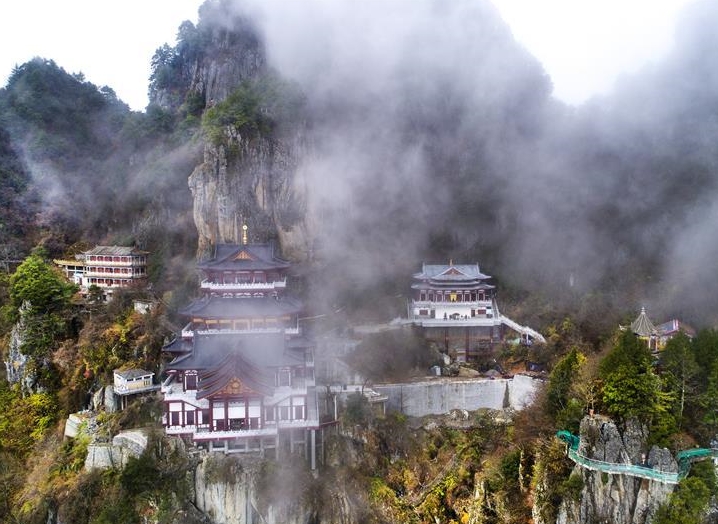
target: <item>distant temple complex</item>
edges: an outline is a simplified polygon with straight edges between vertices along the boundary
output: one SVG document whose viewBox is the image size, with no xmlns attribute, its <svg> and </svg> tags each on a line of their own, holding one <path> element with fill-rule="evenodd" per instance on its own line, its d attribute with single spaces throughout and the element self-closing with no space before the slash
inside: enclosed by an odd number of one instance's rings
<svg viewBox="0 0 718 524">
<path fill-rule="evenodd" d="M 242 245 L 218 245 L 212 257 L 197 265 L 206 278 L 200 284 L 201 296 L 181 311 L 188 321 L 177 339 L 165 346 L 164 351 L 174 359 L 166 366 L 167 377 L 162 386 L 164 409 L 163 423 L 168 434 L 180 435 L 208 449 L 232 453 L 254 452 L 275 458 L 285 452 L 304 453 L 312 466 L 316 468 L 316 453 L 322 437 L 314 375 L 313 344 L 302 335 L 298 321 L 302 303 L 285 293 L 289 263 L 276 255 L 273 244 L 247 244 L 246 227 Z"/>
<path fill-rule="evenodd" d="M 97 246 L 92 249 L 76 255 L 74 260 L 57 259 L 53 262 L 61 268 L 67 279 L 80 286 L 80 293 L 86 296 L 91 286 L 96 286 L 100 289 L 105 300 L 111 299 L 113 291 L 119 288 L 125 288 L 137 285 L 143 285 L 147 278 L 147 260 L 148 252 L 131 247 L 119 246 Z"/>
<path fill-rule="evenodd" d="M 455 264 L 451 262 L 447 265 L 433 265 L 423 264 L 421 272 L 413 275 L 415 282 L 412 286 L 412 298 L 408 308 L 409 319 L 415 324 L 424 328 L 425 336 L 434 342 L 447 353 L 455 353 L 458 360 L 471 360 L 507 339 L 510 331 L 515 332 L 522 343 L 545 342 L 544 336 L 527 326 L 522 326 L 500 313 L 496 300 L 496 288 L 487 282 L 491 277 L 480 272 L 479 264 Z"/>
<path fill-rule="evenodd" d="M 667 322 L 655 326 L 648 317 L 644 306 L 637 318 L 631 323 L 630 328 L 635 335 L 646 343 L 649 349 L 653 351 L 659 351 L 663 349 L 669 340 L 681 332 L 685 334 L 690 338 L 695 337 L 695 330 L 691 327 L 677 319 L 673 319 Z M 628 327 L 620 326 L 624 331 Z"/>
</svg>

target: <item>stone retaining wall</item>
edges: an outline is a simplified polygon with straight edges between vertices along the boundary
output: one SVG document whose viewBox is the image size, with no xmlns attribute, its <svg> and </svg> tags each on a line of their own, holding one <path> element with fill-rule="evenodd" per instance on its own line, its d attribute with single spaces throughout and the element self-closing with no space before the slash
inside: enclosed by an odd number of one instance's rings
<svg viewBox="0 0 718 524">
<path fill-rule="evenodd" d="M 514 409 L 521 409 L 531 403 L 541 381 L 525 375 L 517 375 L 510 379 L 451 379 L 445 378 L 413 383 L 374 385 L 372 389 L 388 397 L 387 409 L 401 412 L 409 416 L 437 415 L 447 413 L 457 408 L 470 411 L 482 408 L 499 409 L 510 407 Z"/>
</svg>

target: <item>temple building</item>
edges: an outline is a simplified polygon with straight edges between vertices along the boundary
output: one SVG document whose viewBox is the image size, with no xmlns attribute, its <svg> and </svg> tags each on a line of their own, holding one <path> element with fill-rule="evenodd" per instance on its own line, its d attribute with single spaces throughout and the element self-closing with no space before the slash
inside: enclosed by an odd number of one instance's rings
<svg viewBox="0 0 718 524">
<path fill-rule="evenodd" d="M 421 271 L 413 275 L 415 282 L 412 286 L 412 298 L 408 306 L 409 319 L 424 329 L 425 336 L 434 342 L 446 353 L 454 353 L 458 360 L 474 360 L 498 344 L 510 338 L 510 332 L 515 333 L 522 343 L 546 342 L 541 334 L 526 326 L 522 326 L 500 313 L 496 300 L 496 288 L 488 282 L 491 277 L 482 273 L 478 264 L 454 264 L 450 261 L 448 265 L 435 265 L 423 264 Z"/>
<path fill-rule="evenodd" d="M 642 307 L 638 317 L 631 323 L 630 328 L 635 335 L 646 343 L 648 348 L 652 351 L 657 352 L 663 349 L 669 340 L 681 332 L 685 334 L 690 338 L 695 337 L 695 330 L 691 327 L 677 319 L 673 319 L 656 326 L 652 323 L 647 314 L 645 307 Z M 623 326 L 618 326 L 622 329 L 627 329 Z"/>
<path fill-rule="evenodd" d="M 147 260 L 148 252 L 139 250 L 133 247 L 119 246 L 97 246 L 92 249 L 76 255 L 74 260 L 57 259 L 53 262 L 61 268 L 67 279 L 78 285 L 83 296 L 87 294 L 91 286 L 97 286 L 102 292 L 104 300 L 109 300 L 116 289 L 144 285 L 147 278 Z"/>
<path fill-rule="evenodd" d="M 299 302 L 286 294 L 286 273 L 291 264 L 275 255 L 273 244 L 245 244 L 241 245 L 218 245 L 213 259 L 199 263 L 198 268 L 205 276 L 200 285 L 201 296 L 180 312 L 190 320 L 183 332 L 183 336 L 192 337 L 194 332 L 232 331 L 240 333 L 253 332 L 274 332 L 279 331 L 295 335 L 299 334 L 298 315 L 302 307 Z"/>
<path fill-rule="evenodd" d="M 301 334 L 298 317 L 303 305 L 285 293 L 289 263 L 276 255 L 273 244 L 243 244 L 239 245 L 218 245 L 212 258 L 197 265 L 205 276 L 200 285 L 201 296 L 180 312 L 189 319 L 179 337 L 163 348 L 173 359 L 166 367 L 167 376 L 162 387 L 164 402 L 163 423 L 168 434 L 180 435 L 200 446 L 227 453 L 256 453 L 277 458 L 285 453 L 304 453 L 315 469 L 323 435 L 319 417 L 314 372 L 313 344 Z"/>
</svg>

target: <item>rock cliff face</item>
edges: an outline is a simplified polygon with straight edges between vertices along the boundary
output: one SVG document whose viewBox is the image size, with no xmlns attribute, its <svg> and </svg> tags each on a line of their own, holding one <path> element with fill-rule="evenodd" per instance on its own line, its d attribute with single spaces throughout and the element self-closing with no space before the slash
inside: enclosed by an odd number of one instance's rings
<svg viewBox="0 0 718 524">
<path fill-rule="evenodd" d="M 577 501 L 564 501 L 559 509 L 557 524 L 649 524 L 659 505 L 665 502 L 673 489 L 672 485 L 625 475 L 616 475 L 593 471 L 577 466 L 574 471 L 582 476 L 583 488 Z M 655 446 L 648 451 L 646 443 L 647 431 L 636 423 L 628 423 L 622 434 L 611 420 L 601 417 L 587 417 L 582 420 L 580 431 L 581 441 L 579 453 L 590 458 L 613 463 L 644 464 L 666 471 L 677 471 L 677 465 L 669 451 Z"/>
<path fill-rule="evenodd" d="M 178 32 L 178 43 L 171 58 L 155 56 L 155 62 L 165 63 L 155 73 L 155 77 L 150 86 L 150 102 L 167 110 L 176 110 L 185 102 L 189 93 L 197 95 L 209 106 L 226 98 L 240 83 L 257 75 L 266 67 L 265 49 L 255 27 L 244 17 L 233 12 L 231 2 L 219 1 L 204 4 L 200 10 L 200 20 L 196 27 L 188 22 L 183 23 Z"/>
<path fill-rule="evenodd" d="M 283 474 L 285 481 L 269 482 L 262 482 L 269 478 L 276 480 L 272 470 L 268 471 L 261 459 L 249 457 L 229 457 L 210 453 L 204 457 L 195 470 L 194 479 L 195 506 L 215 524 L 243 524 L 247 523 L 286 524 L 302 524 L 314 521 L 319 522 L 316 516 L 316 509 L 311 506 L 311 497 L 297 495 L 306 489 L 310 489 L 310 485 L 295 480 L 293 485 L 287 492 L 286 479 L 292 479 L 292 474 L 288 471 Z"/>
<path fill-rule="evenodd" d="M 193 213 L 198 232 L 198 255 L 204 255 L 216 243 L 239 243 L 242 236 L 242 226 L 247 224 L 251 241 L 259 241 L 278 236 L 285 252 L 297 253 L 305 250 L 308 242 L 299 211 L 303 208 L 301 191 L 297 189 L 295 174 L 302 145 L 300 137 L 289 137 L 282 139 L 260 137 L 251 139 L 242 135 L 235 129 L 229 128 L 226 132 L 226 144 L 218 145 L 206 144 L 202 163 L 197 166 L 189 178 L 189 185 L 193 198 Z"/>
<path fill-rule="evenodd" d="M 285 254 L 301 258 L 308 245 L 304 223 L 304 204 L 296 174 L 304 147 L 302 124 L 279 125 L 259 131 L 244 129 L 224 120 L 220 139 L 210 140 L 203 134 L 205 141 L 203 159 L 189 177 L 189 187 L 193 197 L 193 214 L 198 233 L 198 256 L 205 256 L 216 243 L 238 243 L 242 238 L 242 225 L 248 225 L 251 241 L 265 241 L 270 238 L 278 238 Z M 197 27 L 187 22 L 180 28 L 177 47 L 165 67 L 154 72 L 156 77 L 165 77 L 162 81 L 156 80 L 151 87 L 151 102 L 167 110 L 180 112 L 194 105 L 198 115 L 223 102 L 239 88 L 268 75 L 264 46 L 256 30 L 246 18 L 235 13 L 230 3 L 221 1 L 203 5 Z M 258 111 L 270 121 L 275 117 L 271 108 L 262 106 Z"/>
<path fill-rule="evenodd" d="M 4 362 L 6 370 L 6 379 L 11 384 L 15 384 L 19 383 L 23 392 L 29 394 L 39 389 L 36 383 L 37 379 L 35 372 L 28 372 L 28 365 L 30 357 L 22 352 L 21 349 L 27 336 L 27 319 L 31 307 L 29 303 L 25 301 L 19 309 L 19 318 L 11 330 L 7 358 Z"/>
<path fill-rule="evenodd" d="M 354 499 L 356 487 L 350 479 L 333 476 L 331 470 L 347 459 L 352 460 L 351 453 L 343 446 L 341 458 L 334 455 L 328 460 L 332 465 L 329 470 L 325 469 L 318 475 L 309 472 L 303 460 L 295 461 L 286 455 L 284 461 L 274 462 L 251 456 L 222 455 L 215 453 L 203 453 L 192 473 L 193 477 L 191 500 L 193 504 L 212 524 L 286 524 L 329 523 L 356 524 L 367 521 L 362 517 L 362 509 Z"/>
</svg>

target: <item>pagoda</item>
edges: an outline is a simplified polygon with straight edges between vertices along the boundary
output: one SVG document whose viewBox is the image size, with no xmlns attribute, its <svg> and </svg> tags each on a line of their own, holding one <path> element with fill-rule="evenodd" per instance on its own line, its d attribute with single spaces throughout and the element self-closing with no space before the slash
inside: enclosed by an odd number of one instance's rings
<svg viewBox="0 0 718 524">
<path fill-rule="evenodd" d="M 649 319 L 645 307 L 642 307 L 638 316 L 630 325 L 630 329 L 639 339 L 644 341 L 649 349 L 654 352 L 664 349 L 668 341 L 680 333 L 684 334 L 689 338 L 695 337 L 695 331 L 692 327 L 677 319 L 672 319 L 657 326 Z M 618 326 L 622 330 L 628 329 L 623 326 Z"/>
<path fill-rule="evenodd" d="M 455 353 L 458 360 L 472 360 L 505 340 L 510 331 L 517 333 L 521 342 L 529 345 L 535 341 L 545 342 L 544 337 L 534 330 L 526 326 L 522 326 L 499 312 L 495 286 L 488 282 L 492 277 L 481 272 L 478 264 L 455 264 L 451 261 L 447 264 L 435 265 L 423 264 L 421 272 L 413 274 L 412 297 L 408 307 L 409 320 L 424 329 L 425 336 L 434 342 L 447 353 Z"/>
<path fill-rule="evenodd" d="M 183 336 L 192 336 L 194 332 L 233 331 L 243 333 L 250 331 L 259 332 L 281 332 L 298 334 L 298 316 L 303 306 L 299 301 L 285 294 L 287 273 L 290 264 L 276 255 L 273 243 L 264 244 L 218 245 L 212 258 L 201 263 L 196 267 L 206 275 L 200 284 L 201 296 L 180 312 L 190 320 L 183 332 Z"/>
<path fill-rule="evenodd" d="M 286 293 L 287 274 L 290 264 L 277 255 L 273 244 L 251 244 L 247 242 L 245 226 L 242 245 L 218 245 L 212 257 L 196 266 L 205 275 L 200 284 L 201 296 L 180 312 L 189 320 L 178 338 L 165 346 L 164 351 L 173 358 L 166 368 L 167 377 L 163 384 L 164 408 L 163 423 L 167 434 L 179 435 L 207 449 L 233 453 L 255 452 L 265 456 L 278 456 L 281 450 L 305 452 L 313 469 L 316 465 L 316 451 L 321 438 L 314 373 L 313 345 L 302 333 L 299 327 L 300 302 Z"/>
</svg>

